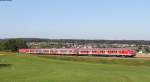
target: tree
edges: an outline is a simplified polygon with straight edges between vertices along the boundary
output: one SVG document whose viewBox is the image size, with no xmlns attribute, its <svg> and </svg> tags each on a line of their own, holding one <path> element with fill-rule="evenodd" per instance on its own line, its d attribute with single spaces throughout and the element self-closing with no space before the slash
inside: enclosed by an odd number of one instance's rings
<svg viewBox="0 0 150 82">
<path fill-rule="evenodd" d="M 144 47 L 144 51 L 147 53 L 149 53 L 150 52 L 150 48 L 148 47 Z"/>
<path fill-rule="evenodd" d="M 15 51 L 16 51 L 21 48 L 27 48 L 27 45 L 25 41 L 21 39 L 11 39 L 1 42 L 0 47 L 1 45 L 1 50 Z"/>
</svg>

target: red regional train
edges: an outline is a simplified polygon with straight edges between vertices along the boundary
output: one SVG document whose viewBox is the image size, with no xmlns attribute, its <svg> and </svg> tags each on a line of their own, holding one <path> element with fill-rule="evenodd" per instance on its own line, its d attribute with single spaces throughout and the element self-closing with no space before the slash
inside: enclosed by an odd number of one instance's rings
<svg viewBox="0 0 150 82">
<path fill-rule="evenodd" d="M 41 54 L 56 55 L 69 55 L 84 56 L 88 56 L 86 55 L 91 56 L 109 56 L 124 57 L 132 57 L 136 55 L 135 51 L 133 50 L 131 50 L 127 48 L 51 48 L 49 49 L 19 49 L 18 51 L 21 53 L 26 53 L 37 54 Z"/>
</svg>

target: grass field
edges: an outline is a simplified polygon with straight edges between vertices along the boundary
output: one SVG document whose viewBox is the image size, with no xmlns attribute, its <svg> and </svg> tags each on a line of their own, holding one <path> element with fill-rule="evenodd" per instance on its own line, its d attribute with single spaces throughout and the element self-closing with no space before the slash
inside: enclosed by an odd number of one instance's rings
<svg viewBox="0 0 150 82">
<path fill-rule="evenodd" d="M 13 53 L 0 53 L 4 55 L 0 55 L 0 82 L 150 82 L 150 66 L 147 64 L 150 64 L 150 62 L 148 61 L 126 59 L 124 62 L 127 62 L 127 60 L 131 61 L 139 61 L 143 63 L 147 63 L 144 65 L 132 65 L 117 63 L 114 64 L 110 63 L 101 63 L 99 62 L 95 63 L 76 61 L 63 60 L 51 58 L 47 58 L 34 56 L 30 55 L 31 56 L 26 56 L 23 54 L 17 55 L 19 54 Z"/>
</svg>

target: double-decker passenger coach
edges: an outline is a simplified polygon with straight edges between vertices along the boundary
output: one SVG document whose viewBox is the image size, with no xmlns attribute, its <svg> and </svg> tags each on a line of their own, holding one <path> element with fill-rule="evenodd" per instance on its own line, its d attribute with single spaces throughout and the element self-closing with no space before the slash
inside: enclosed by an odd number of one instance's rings
<svg viewBox="0 0 150 82">
<path fill-rule="evenodd" d="M 78 52 L 79 55 L 88 55 L 101 56 L 119 56 L 117 57 L 122 56 L 127 57 L 131 56 L 135 56 L 135 51 L 131 50 L 127 48 L 90 48 L 86 49 L 82 48 L 84 49 L 79 49 Z"/>
</svg>

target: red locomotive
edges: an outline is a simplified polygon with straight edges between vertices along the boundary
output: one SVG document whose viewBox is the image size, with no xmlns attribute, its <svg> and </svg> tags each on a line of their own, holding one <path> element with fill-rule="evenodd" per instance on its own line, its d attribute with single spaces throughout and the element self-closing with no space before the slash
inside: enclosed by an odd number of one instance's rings
<svg viewBox="0 0 150 82">
<path fill-rule="evenodd" d="M 123 57 L 121 56 L 126 57 L 132 57 L 136 55 L 135 51 L 131 50 L 127 48 L 51 48 L 49 49 L 19 49 L 20 54 L 21 53 L 25 53 L 38 54 L 42 54 L 57 55 L 80 55 L 84 56 L 88 55 L 95 56 L 110 56 Z"/>
</svg>

